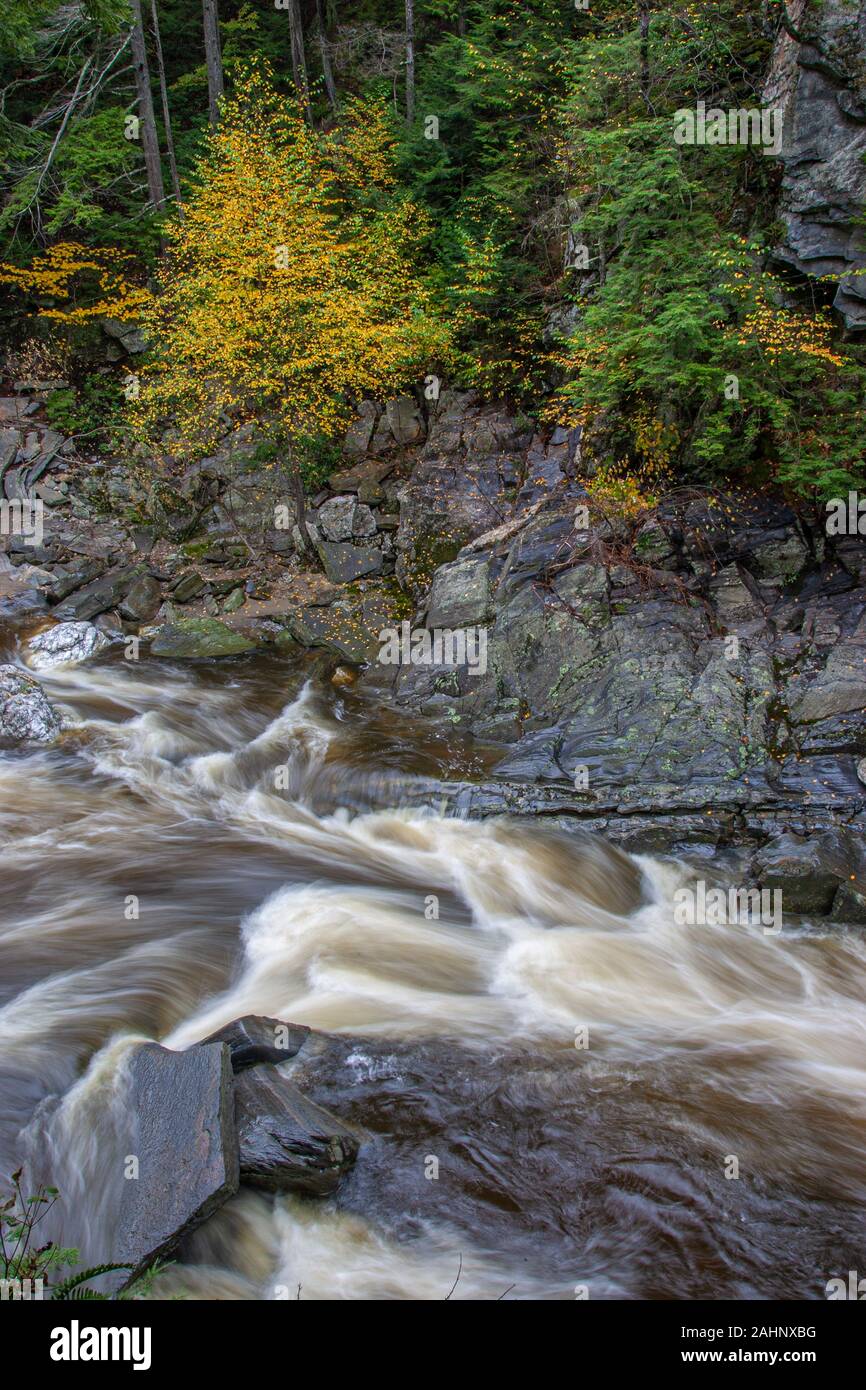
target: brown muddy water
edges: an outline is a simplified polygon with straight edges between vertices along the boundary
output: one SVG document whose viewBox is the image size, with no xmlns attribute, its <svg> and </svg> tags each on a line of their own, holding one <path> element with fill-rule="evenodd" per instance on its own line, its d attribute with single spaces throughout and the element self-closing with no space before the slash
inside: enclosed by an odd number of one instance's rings
<svg viewBox="0 0 866 1390">
<path fill-rule="evenodd" d="M 827 1279 L 865 1266 L 866 934 L 805 923 L 771 937 L 752 927 L 689 927 L 674 923 L 672 892 L 690 877 L 686 866 L 627 856 L 602 843 L 503 819 L 473 823 L 400 803 L 401 777 L 488 775 L 489 758 L 458 738 L 398 719 L 354 689 L 334 689 L 319 663 L 273 655 L 205 665 L 125 661 L 117 649 L 85 666 L 39 673 L 48 693 L 75 726 L 55 748 L 0 753 L 0 1177 L 24 1160 L 62 1190 L 57 1233 L 91 1261 L 113 1256 L 108 1191 L 115 1126 L 124 1106 L 124 1057 L 142 1037 L 184 1048 L 244 1013 L 264 1014 L 334 1033 L 339 1040 L 308 1084 L 313 1097 L 368 1134 L 360 1160 L 335 1197 L 322 1202 L 241 1193 L 191 1239 L 153 1292 L 205 1298 L 300 1298 L 429 1299 L 452 1298 L 678 1298 L 823 1297 Z M 22 660 L 17 638 L 8 634 L 2 660 Z M 288 767 L 288 789 L 274 790 L 274 766 Z M 129 894 L 140 899 L 137 921 L 124 915 Z"/>
</svg>

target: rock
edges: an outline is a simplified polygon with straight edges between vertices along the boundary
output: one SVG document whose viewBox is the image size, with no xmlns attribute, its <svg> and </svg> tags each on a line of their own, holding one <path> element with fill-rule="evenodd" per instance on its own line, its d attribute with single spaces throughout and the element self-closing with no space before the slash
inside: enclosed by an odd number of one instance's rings
<svg viewBox="0 0 866 1390">
<path fill-rule="evenodd" d="M 29 643 L 29 664 L 37 670 L 80 663 L 103 650 L 111 644 L 109 638 L 90 622 L 62 622 L 34 636 Z"/>
<path fill-rule="evenodd" d="M 127 1109 L 132 1119 L 127 1151 L 138 1158 L 138 1178 L 123 1183 L 117 1231 L 112 1253 L 115 1260 L 134 1267 L 124 1282 L 128 1283 L 173 1250 L 184 1235 L 193 1230 L 237 1191 L 239 1182 L 238 1148 L 233 1112 L 233 1086 L 229 1047 L 221 1043 L 199 1046 L 184 1052 L 173 1052 L 149 1042 L 137 1049 L 130 1063 Z"/>
<path fill-rule="evenodd" d="M 377 529 L 376 520 L 372 511 L 369 506 L 359 503 L 354 510 L 352 521 L 352 535 L 357 538 L 368 538 L 375 536 Z"/>
<path fill-rule="evenodd" d="M 434 575 L 427 608 L 426 624 L 428 628 L 455 628 L 484 623 L 489 616 L 491 604 L 490 581 L 490 563 L 486 557 L 474 557 L 439 568 Z"/>
<path fill-rule="evenodd" d="M 162 599 L 161 585 L 152 575 L 142 574 L 132 585 L 120 605 L 120 612 L 123 617 L 134 623 L 142 623 L 151 621 L 157 615 Z"/>
<path fill-rule="evenodd" d="M 863 162 L 866 157 L 866 90 L 862 67 L 863 36 L 866 31 L 866 5 L 863 0 L 828 0 L 817 8 L 796 0 L 789 5 L 795 24 L 816 43 L 800 43 L 780 27 L 763 99 L 765 104 L 780 111 L 783 124 L 781 159 L 784 171 L 778 212 L 786 233 L 775 255 L 785 266 L 813 277 L 839 278 L 834 303 L 849 330 L 866 328 L 866 290 L 862 274 L 866 263 L 866 239 L 862 227 Z"/>
<path fill-rule="evenodd" d="M 364 455 L 369 447 L 377 421 L 377 414 L 376 409 L 372 402 L 363 400 L 358 407 L 358 416 L 344 436 L 343 445 L 344 452 L 350 455 Z"/>
<path fill-rule="evenodd" d="M 213 658 L 231 656 L 254 650 L 254 644 L 218 620 L 210 618 L 180 619 L 161 627 L 151 644 L 151 653 L 156 656 L 183 659 Z"/>
<path fill-rule="evenodd" d="M 425 436 L 425 422 L 420 409 L 414 398 L 404 395 L 390 400 L 386 405 L 386 415 L 389 428 L 398 445 L 404 447 L 418 443 Z"/>
<path fill-rule="evenodd" d="M 101 321 L 101 327 L 107 336 L 120 343 L 126 353 L 133 355 L 142 353 L 145 349 L 145 340 L 142 332 L 134 323 L 122 322 L 114 318 L 105 317 Z"/>
<path fill-rule="evenodd" d="M 311 1030 L 303 1025 L 297 1025 L 264 1016 L 247 1015 L 227 1025 L 205 1039 L 202 1045 L 218 1042 L 226 1043 L 229 1047 L 233 1072 L 238 1073 L 249 1067 L 263 1063 L 277 1065 L 295 1056 L 308 1040 Z"/>
<path fill-rule="evenodd" d="M 334 493 L 358 492 L 363 485 L 378 486 L 394 472 L 396 465 L 394 460 L 369 459 L 362 462 L 345 471 L 332 475 L 329 480 L 329 486 Z"/>
<path fill-rule="evenodd" d="M 82 621 L 92 619 L 98 614 L 116 606 L 144 571 L 139 565 L 111 570 L 83 588 L 74 592 L 54 609 L 55 616 L 61 620 Z"/>
<path fill-rule="evenodd" d="M 227 613 L 231 613 L 236 611 L 242 607 L 246 601 L 246 596 L 242 587 L 236 587 L 230 593 L 223 604 L 223 612 Z"/>
<path fill-rule="evenodd" d="M 340 542 L 351 540 L 353 532 L 353 520 L 357 502 L 356 498 L 350 494 L 331 498 L 321 507 L 317 516 L 317 527 L 329 542 Z"/>
<path fill-rule="evenodd" d="M 199 574 L 193 571 L 188 571 L 180 576 L 171 586 L 171 593 L 172 601 L 182 604 L 190 602 L 202 594 L 206 587 L 206 582 Z"/>
<path fill-rule="evenodd" d="M 860 781 L 866 786 L 866 758 L 862 758 L 857 765 L 857 775 Z"/>
<path fill-rule="evenodd" d="M 861 887 L 865 890 L 860 892 L 854 883 L 842 883 L 837 890 L 833 903 L 831 917 L 835 921 L 860 925 L 866 924 L 866 883 L 861 881 Z"/>
<path fill-rule="evenodd" d="M 39 684 L 13 665 L 0 665 L 0 738 L 17 741 L 50 742 L 61 732 L 62 725 L 60 717 L 52 707 Z"/>
<path fill-rule="evenodd" d="M 306 1098 L 294 1084 L 269 1067 L 256 1066 L 239 1073 L 235 1085 L 236 1115 L 241 1182 L 270 1191 L 295 1191 L 324 1197 L 334 1191 L 343 1175 L 354 1164 L 359 1145 L 356 1136 L 325 1109 Z"/>
<path fill-rule="evenodd" d="M 778 837 L 753 857 L 751 869 L 754 880 L 762 889 L 781 889 L 783 913 L 808 914 L 825 914 L 829 912 L 840 883 L 851 867 L 845 850 L 835 835 L 819 836 L 811 840 L 790 832 Z"/>
<path fill-rule="evenodd" d="M 316 547 L 327 577 L 333 583 L 348 584 L 364 576 L 378 574 L 382 572 L 383 560 L 381 549 L 373 547 L 362 547 L 352 544 L 339 544 L 322 542 Z"/>
<path fill-rule="evenodd" d="M 37 613 L 45 612 L 49 606 L 43 594 L 34 589 L 10 595 L 0 599 L 0 622 L 16 623 L 22 619 Z"/>
</svg>

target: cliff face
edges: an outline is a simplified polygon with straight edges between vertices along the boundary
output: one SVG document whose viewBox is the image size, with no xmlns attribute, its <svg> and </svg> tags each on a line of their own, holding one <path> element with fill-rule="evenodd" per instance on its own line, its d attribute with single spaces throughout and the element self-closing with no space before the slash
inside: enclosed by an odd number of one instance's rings
<svg viewBox="0 0 866 1390">
<path fill-rule="evenodd" d="M 779 261 L 811 277 L 841 275 L 834 302 L 849 331 L 866 331 L 866 230 L 863 225 L 863 204 L 866 193 L 866 0 L 792 0 L 788 7 L 791 25 L 779 33 L 764 93 L 765 103 L 781 108 L 785 116 L 781 157 L 785 168 L 778 213 L 787 233 L 777 252 Z"/>
</svg>

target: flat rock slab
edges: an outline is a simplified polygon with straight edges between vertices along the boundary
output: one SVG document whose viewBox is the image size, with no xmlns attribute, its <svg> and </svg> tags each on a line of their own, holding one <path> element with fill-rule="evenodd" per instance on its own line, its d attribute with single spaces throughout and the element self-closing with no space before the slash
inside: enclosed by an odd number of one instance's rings
<svg viewBox="0 0 866 1390">
<path fill-rule="evenodd" d="M 205 1044 L 185 1052 L 174 1052 L 148 1042 L 136 1052 L 130 1063 L 128 1106 L 132 1124 L 129 1153 L 138 1157 L 138 1178 L 123 1183 L 114 1260 L 132 1267 L 127 1283 L 147 1269 L 156 1259 L 168 1255 L 184 1235 L 200 1224 L 238 1190 L 239 1179 L 237 1139 L 234 1122 L 230 1047 L 222 1043 Z"/>
<path fill-rule="evenodd" d="M 180 619 L 159 629 L 151 645 L 152 655 L 182 659 L 203 659 L 237 655 L 254 649 L 254 644 L 216 619 L 202 618 L 198 619 Z"/>
<path fill-rule="evenodd" d="M 342 1176 L 354 1163 L 359 1147 L 357 1136 L 327 1110 L 310 1100 L 292 1083 L 271 1067 L 254 1066 L 241 1072 L 235 1079 L 236 1117 L 238 1135 L 241 1182 L 270 1191 L 295 1191 L 325 1197 L 336 1189 Z"/>
</svg>

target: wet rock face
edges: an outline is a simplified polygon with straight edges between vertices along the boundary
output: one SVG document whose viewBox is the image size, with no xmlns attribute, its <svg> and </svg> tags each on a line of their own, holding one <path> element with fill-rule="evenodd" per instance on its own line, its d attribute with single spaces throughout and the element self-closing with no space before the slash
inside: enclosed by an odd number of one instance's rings
<svg viewBox="0 0 866 1390">
<path fill-rule="evenodd" d="M 15 666 L 1 665 L 0 670 L 0 739 L 22 742 L 52 742 L 61 731 L 62 723 L 60 717 L 48 700 L 39 684 Z"/>
<path fill-rule="evenodd" d="M 522 517 L 475 540 L 437 571 L 415 622 L 430 629 L 478 625 L 486 636 L 486 661 L 452 666 L 436 659 L 375 670 L 366 678 L 389 684 L 398 705 L 445 721 L 505 748 L 497 766 L 502 810 L 555 813 L 540 790 L 547 787 L 563 813 L 584 821 L 636 849 L 665 850 L 673 840 L 761 845 L 787 828 L 806 835 L 833 828 L 842 816 L 864 826 L 864 788 L 856 770 L 866 748 L 866 545 L 860 537 L 826 537 L 820 515 L 799 519 L 782 504 L 745 496 L 724 513 L 705 500 L 669 508 L 637 538 L 626 564 L 611 528 L 579 532 L 574 524 L 578 485 L 565 482 Z M 469 789 L 466 804 L 478 814 L 494 814 L 496 797 Z"/>
<path fill-rule="evenodd" d="M 866 266 L 866 233 L 861 225 L 866 179 L 866 93 L 862 57 L 866 42 L 866 3 L 862 0 L 828 0 L 820 6 L 808 6 L 800 0 L 789 1 L 789 12 L 802 42 L 782 29 L 776 47 L 764 96 L 766 104 L 783 110 L 784 130 L 781 154 L 784 172 L 779 211 L 787 235 L 777 254 L 781 262 L 809 276 L 841 275 L 834 303 L 849 329 L 866 331 L 866 281 L 856 272 Z"/>
<path fill-rule="evenodd" d="M 98 653 L 110 645 L 108 637 L 90 622 L 64 622 L 32 637 L 29 644 L 29 660 L 32 667 L 37 670 L 79 663 Z"/>
<path fill-rule="evenodd" d="M 237 1078 L 235 1092 L 241 1180 L 249 1185 L 271 1191 L 294 1191 L 324 1197 L 333 1192 L 356 1158 L 359 1146 L 357 1137 L 324 1108 L 307 1099 L 300 1090 L 271 1067 L 257 1066 L 246 1070 Z"/>
<path fill-rule="evenodd" d="M 147 1043 L 137 1050 L 130 1064 L 128 1106 L 131 1124 L 129 1153 L 138 1158 L 138 1177 L 124 1180 L 118 1225 L 117 1262 L 132 1266 L 127 1282 L 173 1250 L 184 1235 L 202 1222 L 238 1189 L 239 1175 L 237 1143 L 233 1112 L 234 1101 L 230 1054 L 227 1045 L 216 1043 L 178 1053 Z"/>
</svg>

